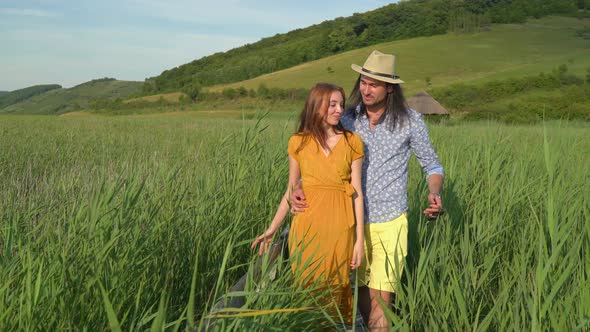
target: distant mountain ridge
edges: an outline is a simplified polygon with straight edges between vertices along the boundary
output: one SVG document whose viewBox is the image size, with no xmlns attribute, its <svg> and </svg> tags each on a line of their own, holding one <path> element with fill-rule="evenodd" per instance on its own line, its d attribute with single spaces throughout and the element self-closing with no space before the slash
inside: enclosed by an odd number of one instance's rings
<svg viewBox="0 0 590 332">
<path fill-rule="evenodd" d="M 16 103 L 12 103 L 6 106 L 0 108 L 0 113 L 35 114 L 58 114 L 88 108 L 92 102 L 99 100 L 108 100 L 125 99 L 138 94 L 141 90 L 142 82 L 130 81 L 122 81 L 111 78 L 103 78 L 89 81 L 67 89 L 64 89 L 60 86 L 29 97 Z M 0 98 L 0 102 L 6 98 L 11 96 L 15 91 L 14 91 Z M 23 91 L 31 88 L 26 88 L 16 91 Z"/>
<path fill-rule="evenodd" d="M 196 88 L 238 82 L 314 60 L 379 43 L 421 36 L 443 34 L 449 31 L 475 31 L 490 23 L 524 23 L 527 17 L 540 17 L 552 14 L 575 14 L 579 8 L 587 9 L 586 1 L 568 0 L 472 0 L 468 1 L 436 0 L 410 0 L 388 5 L 378 9 L 344 18 L 339 18 L 271 37 L 224 52 L 211 55 L 165 71 L 161 75 L 147 79 L 142 91 L 146 95 L 179 90 L 185 91 Z"/>
<path fill-rule="evenodd" d="M 58 89 L 62 88 L 61 85 L 55 84 L 49 85 L 37 85 L 25 88 L 12 91 L 6 93 L 0 97 L 0 109 L 4 108 L 11 105 L 15 104 L 54 89 Z"/>
</svg>

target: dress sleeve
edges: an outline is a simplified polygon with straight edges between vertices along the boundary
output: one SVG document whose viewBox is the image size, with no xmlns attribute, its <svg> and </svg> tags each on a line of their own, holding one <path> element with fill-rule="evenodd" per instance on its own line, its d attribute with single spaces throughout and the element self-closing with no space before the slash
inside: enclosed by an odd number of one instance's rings
<svg viewBox="0 0 590 332">
<path fill-rule="evenodd" d="M 353 134 L 351 138 L 352 155 L 352 159 L 353 161 L 360 158 L 364 157 L 364 148 L 362 140 L 360 136 L 356 134 Z"/>
<path fill-rule="evenodd" d="M 296 152 L 300 144 L 301 140 L 299 136 L 295 135 L 291 136 L 288 142 L 288 152 L 290 156 L 291 156 L 298 161 L 299 161 L 299 153 Z"/>
</svg>

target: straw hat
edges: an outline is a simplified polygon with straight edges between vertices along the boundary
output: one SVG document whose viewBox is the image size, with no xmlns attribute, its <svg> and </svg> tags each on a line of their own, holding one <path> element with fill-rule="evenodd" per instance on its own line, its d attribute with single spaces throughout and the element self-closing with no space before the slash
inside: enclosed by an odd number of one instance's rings
<svg viewBox="0 0 590 332">
<path fill-rule="evenodd" d="M 395 56 L 390 54 L 385 54 L 375 50 L 369 56 L 362 67 L 355 64 L 351 64 L 351 68 L 355 71 L 365 76 L 367 76 L 380 81 L 396 84 L 405 83 L 395 73 Z"/>
</svg>

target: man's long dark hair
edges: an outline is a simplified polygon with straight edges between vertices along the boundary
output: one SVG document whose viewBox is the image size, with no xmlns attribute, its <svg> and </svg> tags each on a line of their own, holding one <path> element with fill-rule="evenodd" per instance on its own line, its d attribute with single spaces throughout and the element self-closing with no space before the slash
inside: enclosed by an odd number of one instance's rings
<svg viewBox="0 0 590 332">
<path fill-rule="evenodd" d="M 386 127 L 389 131 L 393 131 L 398 125 L 400 129 L 409 118 L 408 106 L 403 94 L 403 91 L 400 84 L 385 83 L 389 86 L 392 86 L 393 90 L 387 93 L 385 111 L 383 115 Z M 360 114 L 366 114 L 366 107 L 363 103 L 359 86 L 360 86 L 361 75 L 360 74 L 351 93 L 349 99 L 349 103 L 347 108 L 347 112 L 351 112 L 356 118 L 356 108 L 360 105 Z"/>
</svg>

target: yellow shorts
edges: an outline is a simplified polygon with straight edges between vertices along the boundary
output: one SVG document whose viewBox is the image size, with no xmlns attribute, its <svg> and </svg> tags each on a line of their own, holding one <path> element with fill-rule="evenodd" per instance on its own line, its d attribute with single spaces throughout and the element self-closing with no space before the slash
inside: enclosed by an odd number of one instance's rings
<svg viewBox="0 0 590 332">
<path fill-rule="evenodd" d="M 407 253 L 408 223 L 407 214 L 405 213 L 395 219 L 387 222 L 370 224 L 365 224 L 365 258 L 358 270 L 359 285 L 375 289 L 394 293 L 402 274 Z"/>
</svg>

